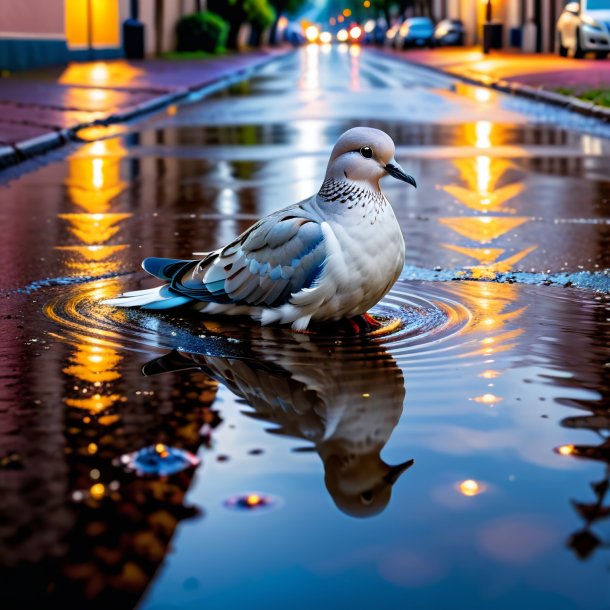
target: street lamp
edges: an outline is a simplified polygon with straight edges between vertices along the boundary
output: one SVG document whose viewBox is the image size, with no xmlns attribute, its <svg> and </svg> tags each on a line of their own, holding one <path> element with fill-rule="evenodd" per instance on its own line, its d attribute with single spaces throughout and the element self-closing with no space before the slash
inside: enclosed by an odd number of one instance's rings
<svg viewBox="0 0 610 610">
<path fill-rule="evenodd" d="M 502 44 L 502 23 L 492 23 L 492 0 L 483 0 L 485 3 L 485 22 L 483 25 L 483 53 L 488 54 L 491 48 L 501 48 Z"/>
</svg>

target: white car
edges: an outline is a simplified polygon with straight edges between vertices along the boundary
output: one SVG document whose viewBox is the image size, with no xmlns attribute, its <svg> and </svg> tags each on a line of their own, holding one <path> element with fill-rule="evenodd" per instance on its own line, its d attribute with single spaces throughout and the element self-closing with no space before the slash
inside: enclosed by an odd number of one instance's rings
<svg viewBox="0 0 610 610">
<path fill-rule="evenodd" d="M 610 0 L 580 0 L 580 2 L 569 2 L 565 7 L 557 22 L 557 35 L 558 51 L 561 56 L 570 56 L 581 59 L 587 52 L 595 52 L 598 58 L 606 57 L 610 51 Z"/>
</svg>

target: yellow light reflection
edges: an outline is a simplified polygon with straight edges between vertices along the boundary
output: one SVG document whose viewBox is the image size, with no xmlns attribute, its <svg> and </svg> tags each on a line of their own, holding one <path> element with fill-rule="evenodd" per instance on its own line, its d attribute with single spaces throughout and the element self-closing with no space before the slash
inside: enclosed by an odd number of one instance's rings
<svg viewBox="0 0 610 610">
<path fill-rule="evenodd" d="M 495 404 L 502 401 L 502 398 L 491 393 L 487 393 L 481 396 L 473 397 L 473 400 L 478 403 L 481 403 L 490 405 Z"/>
<path fill-rule="evenodd" d="M 493 158 L 487 155 L 478 155 L 473 158 L 467 158 L 457 159 L 453 162 L 460 172 L 461 178 L 466 182 L 468 189 L 482 193 L 489 193 L 494 192 L 497 182 L 512 165 L 503 159 Z"/>
<path fill-rule="evenodd" d="M 57 246 L 53 249 L 60 251 L 64 251 L 78 254 L 86 263 L 101 262 L 109 258 L 115 254 L 124 250 L 130 246 L 126 245 L 89 245 L 87 246 Z M 68 265 L 72 265 L 75 263 L 69 262 Z"/>
<path fill-rule="evenodd" d="M 478 175 L 479 184 L 477 184 L 477 192 L 457 185 L 446 185 L 442 187 L 444 191 L 456 198 L 462 204 L 471 209 L 482 212 L 492 212 L 501 210 L 506 202 L 522 193 L 524 187 L 524 183 L 514 183 L 501 188 L 492 193 L 487 190 L 490 180 L 489 174 L 482 173 Z"/>
<path fill-rule="evenodd" d="M 444 247 L 474 259 L 481 265 L 487 265 L 494 262 L 500 255 L 504 253 L 504 249 L 496 248 L 474 248 L 462 247 L 451 244 L 443 244 Z"/>
<path fill-rule="evenodd" d="M 476 87 L 474 90 L 474 96 L 477 101 L 483 103 L 488 103 L 491 99 L 491 92 L 488 88 Z"/>
<path fill-rule="evenodd" d="M 458 486 L 459 491 L 464 495 L 469 497 L 478 495 L 486 490 L 486 488 L 483 484 L 472 479 L 468 479 L 461 482 Z"/>
<path fill-rule="evenodd" d="M 255 494 L 251 494 L 246 497 L 246 503 L 250 506 L 257 506 L 261 504 L 262 500 L 262 499 L 259 495 Z"/>
<path fill-rule="evenodd" d="M 484 277 L 489 277 L 493 278 L 496 274 L 509 272 L 514 269 L 515 265 L 533 251 L 537 249 L 538 245 L 533 245 L 519 252 L 512 256 L 488 265 L 484 267 L 476 267 L 472 268 L 474 278 Z"/>
<path fill-rule="evenodd" d="M 104 497 L 106 491 L 105 486 L 101 483 L 97 483 L 90 487 L 90 494 L 92 498 L 98 500 Z"/>
<path fill-rule="evenodd" d="M 490 370 L 483 371 L 479 376 L 484 378 L 487 379 L 492 379 L 496 378 L 500 375 L 499 371 L 488 369 Z"/>
<path fill-rule="evenodd" d="M 105 383 L 119 379 L 121 375 L 117 370 L 118 366 L 122 359 L 118 352 L 114 348 L 107 346 L 99 346 L 85 343 L 76 345 L 74 353 L 70 357 L 70 363 L 67 367 L 63 369 L 63 372 L 74 377 L 78 380 L 93 384 Z"/>
<path fill-rule="evenodd" d="M 482 244 L 487 243 L 512 230 L 531 219 L 527 217 L 480 216 L 473 217 L 449 217 L 439 218 L 438 221 L 454 230 L 461 235 L 467 238 Z"/>
<path fill-rule="evenodd" d="M 111 137 L 127 132 L 127 127 L 122 124 L 112 124 L 110 125 L 97 125 L 85 127 L 80 129 L 76 132 L 76 136 L 80 139 L 85 141 L 92 142 L 106 138 L 113 138 Z M 120 144 L 119 139 L 116 143 Z"/>
<path fill-rule="evenodd" d="M 130 84 L 136 79 L 144 74 L 144 70 L 136 67 L 126 61 L 115 61 L 109 62 L 97 62 L 75 63 L 70 64 L 59 77 L 58 82 L 62 84 L 88 86 L 100 86 L 108 84 L 114 87 Z"/>
<path fill-rule="evenodd" d="M 475 101 L 480 104 L 486 104 L 497 99 L 498 93 L 490 88 L 471 85 L 466 83 L 457 82 L 455 85 L 455 90 L 457 94 Z M 472 59 L 480 59 L 480 57 L 475 54 L 471 54 Z"/>
<path fill-rule="evenodd" d="M 91 213 L 101 213 L 108 210 L 112 201 L 126 188 L 127 184 L 121 178 L 121 159 L 126 155 L 126 151 L 119 137 L 107 140 L 98 140 L 84 146 L 68 160 L 69 172 L 66 182 L 71 202 Z"/>
<path fill-rule="evenodd" d="M 491 148 L 491 143 L 492 123 L 489 121 L 477 121 L 475 125 L 475 131 L 476 135 L 475 146 L 477 148 Z"/>
<path fill-rule="evenodd" d="M 94 396 L 82 398 L 64 398 L 65 404 L 71 407 L 85 410 L 92 414 L 98 414 L 106 410 L 120 400 L 121 396 L 117 394 L 106 395 L 94 394 Z"/>
<path fill-rule="evenodd" d="M 571 444 L 567 444 L 569 445 L 564 445 L 557 448 L 556 451 L 560 454 L 564 456 L 572 455 L 575 451 L 575 446 Z"/>
<path fill-rule="evenodd" d="M 86 244 L 91 245 L 103 243 L 107 241 L 117 233 L 120 229 L 119 224 L 126 219 L 131 217 L 132 213 L 83 214 L 59 214 L 58 217 L 69 222 L 69 229 L 73 235 Z"/>
<path fill-rule="evenodd" d="M 300 88 L 308 90 L 315 90 L 319 89 L 319 46 L 314 44 L 310 44 L 306 47 L 306 51 L 304 57 L 304 64 L 302 72 L 302 77 L 300 81 Z"/>
</svg>

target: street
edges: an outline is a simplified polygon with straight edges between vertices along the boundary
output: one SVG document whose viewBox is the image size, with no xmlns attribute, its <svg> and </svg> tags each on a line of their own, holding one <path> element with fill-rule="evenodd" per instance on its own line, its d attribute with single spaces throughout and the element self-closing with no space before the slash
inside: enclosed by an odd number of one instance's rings
<svg viewBox="0 0 610 610">
<path fill-rule="evenodd" d="M 1 297 L 0 474 L 0 559 L 6 608 L 44 602 L 93 608 L 277 608 L 443 608 L 468 604 L 469 609 L 608 609 L 608 484 L 610 275 L 610 125 L 568 111 L 471 85 L 356 45 L 308 45 L 263 66 L 250 78 L 205 97 L 193 92 L 184 102 L 124 124 L 82 129 L 84 142 L 0 173 L 0 255 L 4 263 Z M 403 229 L 407 262 L 399 282 L 372 312 L 384 324 L 379 332 L 364 336 L 297 334 L 285 328 L 260 328 L 248 320 L 201 317 L 180 310 L 161 313 L 109 308 L 99 303 L 124 291 L 157 285 L 139 267 L 147 256 L 185 258 L 226 245 L 261 216 L 310 196 L 320 188 L 331 148 L 341 132 L 358 125 L 377 127 L 394 138 L 397 162 L 417 180 L 417 190 L 387 178 L 381 185 Z M 146 447 L 184 451 L 199 465 L 159 478 L 132 466 Z"/>
</svg>

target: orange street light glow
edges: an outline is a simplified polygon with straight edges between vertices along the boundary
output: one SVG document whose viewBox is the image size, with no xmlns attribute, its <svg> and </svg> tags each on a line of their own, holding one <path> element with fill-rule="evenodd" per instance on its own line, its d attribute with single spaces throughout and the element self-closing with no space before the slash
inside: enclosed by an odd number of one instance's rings
<svg viewBox="0 0 610 610">
<path fill-rule="evenodd" d="M 346 17 L 346 18 L 351 16 L 352 15 L 352 11 L 349 9 L 344 9 L 343 12 L 343 16 Z"/>
<path fill-rule="evenodd" d="M 103 63 L 96 63 L 90 70 L 90 74 L 91 80 L 100 83 L 104 83 L 108 80 L 109 76 L 109 71 L 107 65 Z"/>
<path fill-rule="evenodd" d="M 156 453 L 162 458 L 165 458 L 169 456 L 169 452 L 167 451 L 167 447 L 162 443 L 158 443 L 155 445 L 155 449 Z"/>
<path fill-rule="evenodd" d="M 502 398 L 495 395 L 491 393 L 486 393 L 484 395 L 472 398 L 476 402 L 486 404 L 493 404 L 502 401 Z"/>
<path fill-rule="evenodd" d="M 347 30 L 343 29 L 342 29 L 337 32 L 337 40 L 340 42 L 346 42 L 348 39 L 348 34 Z"/>
<path fill-rule="evenodd" d="M 105 494 L 105 486 L 101 483 L 95 483 L 90 489 L 90 493 L 91 497 L 97 500 L 102 498 Z"/>
<path fill-rule="evenodd" d="M 305 29 L 305 35 L 306 37 L 309 42 L 314 42 L 318 39 L 319 33 L 318 29 L 315 25 L 311 25 Z"/>
<path fill-rule="evenodd" d="M 259 495 L 255 494 L 249 494 L 246 499 L 246 503 L 250 506 L 255 506 L 259 505 L 262 501 L 261 497 Z"/>
<path fill-rule="evenodd" d="M 573 454 L 575 450 L 575 446 L 571 444 L 567 445 L 565 445 L 558 447 L 556 451 L 561 455 L 565 456 Z"/>
<path fill-rule="evenodd" d="M 485 491 L 485 486 L 472 479 L 468 479 L 461 482 L 458 487 L 459 491 L 464 495 L 469 497 L 477 495 Z"/>
</svg>

